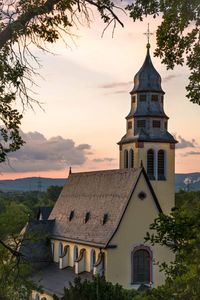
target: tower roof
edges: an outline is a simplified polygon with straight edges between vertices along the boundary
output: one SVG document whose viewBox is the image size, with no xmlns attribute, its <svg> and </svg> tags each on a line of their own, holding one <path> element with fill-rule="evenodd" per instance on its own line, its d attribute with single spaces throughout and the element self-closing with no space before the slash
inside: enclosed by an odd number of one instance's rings
<svg viewBox="0 0 200 300">
<path fill-rule="evenodd" d="M 147 52 L 145 60 L 142 66 L 138 72 L 136 74 L 134 78 L 134 87 L 130 94 L 132 94 L 136 92 L 159 92 L 164 93 L 161 86 L 161 77 L 154 67 L 150 56 L 150 45 L 148 42 L 147 47 Z"/>
</svg>

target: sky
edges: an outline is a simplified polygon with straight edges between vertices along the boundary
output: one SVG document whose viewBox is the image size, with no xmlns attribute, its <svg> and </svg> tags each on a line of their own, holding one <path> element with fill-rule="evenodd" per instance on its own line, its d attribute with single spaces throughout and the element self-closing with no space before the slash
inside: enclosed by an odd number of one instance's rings
<svg viewBox="0 0 200 300">
<path fill-rule="evenodd" d="M 142 65 L 146 54 L 146 37 L 143 33 L 147 31 L 147 23 L 150 22 L 150 31 L 155 34 L 151 36 L 151 55 L 153 63 L 162 78 L 162 86 L 165 92 L 165 111 L 169 118 L 169 132 L 176 136 L 179 143 L 176 150 L 176 173 L 200 172 L 200 133 L 198 129 L 199 121 L 200 106 L 192 103 L 187 99 L 185 87 L 188 80 L 188 71 L 186 67 L 177 67 L 173 70 L 167 70 L 158 58 L 152 57 L 156 44 L 156 29 L 161 19 L 144 18 L 143 22 L 133 23 L 131 19 L 121 14 L 120 16 L 124 23 L 124 28 L 117 26 L 113 38 L 111 27 L 107 29 L 102 38 L 102 33 L 105 25 L 95 13 L 90 27 L 80 27 L 71 29 L 74 36 L 73 40 L 66 35 L 67 47 L 61 39 L 54 45 L 47 46 L 53 54 L 42 53 L 39 49 L 33 48 L 33 52 L 38 58 L 42 66 L 38 71 L 41 76 L 35 77 L 34 97 L 42 103 L 42 109 L 34 104 L 34 110 L 25 111 L 21 127 L 22 135 L 26 143 L 21 149 L 11 155 L 8 162 L 0 166 L 0 179 L 10 179 L 34 176 L 58 178 L 68 177 L 69 167 L 72 166 L 72 172 L 119 168 L 119 156 L 117 143 L 125 133 L 126 122 L 125 117 L 130 109 L 130 91 L 133 86 L 133 78 Z"/>
</svg>

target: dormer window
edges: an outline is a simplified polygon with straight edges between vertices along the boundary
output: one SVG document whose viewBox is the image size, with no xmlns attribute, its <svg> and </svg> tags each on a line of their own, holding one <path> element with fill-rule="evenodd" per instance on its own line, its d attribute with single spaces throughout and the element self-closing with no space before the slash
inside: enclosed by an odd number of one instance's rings
<svg viewBox="0 0 200 300">
<path fill-rule="evenodd" d="M 103 217 L 103 226 L 108 220 L 108 213 L 105 213 Z"/>
<path fill-rule="evenodd" d="M 85 216 L 84 222 L 87 223 L 90 218 L 90 212 L 87 212 Z"/>
<path fill-rule="evenodd" d="M 146 100 L 146 94 L 143 94 L 139 96 L 140 102 L 145 102 Z"/>
<path fill-rule="evenodd" d="M 158 95 L 154 94 L 153 94 L 151 98 L 152 101 L 158 101 Z"/>
<path fill-rule="evenodd" d="M 145 128 L 146 126 L 146 120 L 138 120 L 137 123 L 137 127 L 140 128 Z"/>
<path fill-rule="evenodd" d="M 70 213 L 69 217 L 69 221 L 71 221 L 73 219 L 74 215 L 74 211 L 73 209 Z"/>
</svg>

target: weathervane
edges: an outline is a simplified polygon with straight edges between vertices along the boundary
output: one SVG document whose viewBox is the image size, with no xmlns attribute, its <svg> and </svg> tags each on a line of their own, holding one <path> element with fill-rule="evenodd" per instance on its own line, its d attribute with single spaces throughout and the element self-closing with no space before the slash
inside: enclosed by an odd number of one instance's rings
<svg viewBox="0 0 200 300">
<path fill-rule="evenodd" d="M 147 36 L 147 48 L 150 48 L 150 36 L 154 34 L 152 33 L 151 33 L 149 28 L 149 24 L 148 22 L 147 32 L 146 32 L 143 34 Z"/>
</svg>

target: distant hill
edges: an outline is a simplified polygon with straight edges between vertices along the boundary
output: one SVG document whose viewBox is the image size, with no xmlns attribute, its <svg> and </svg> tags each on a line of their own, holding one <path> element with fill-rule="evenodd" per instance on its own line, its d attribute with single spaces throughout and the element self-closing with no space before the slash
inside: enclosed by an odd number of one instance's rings
<svg viewBox="0 0 200 300">
<path fill-rule="evenodd" d="M 66 180 L 67 179 L 61 178 L 56 179 L 54 178 L 32 177 L 28 177 L 30 178 L 26 178 L 11 180 L 0 180 L 0 191 L 5 192 L 29 191 L 45 191 L 47 190 L 49 186 L 63 186 Z M 176 174 L 175 182 L 176 190 L 177 191 L 181 189 L 192 191 L 193 190 L 200 190 L 200 172 L 196 173 Z"/>
<path fill-rule="evenodd" d="M 180 174 L 176 174 L 175 182 L 176 190 L 177 191 L 179 191 L 181 189 L 188 191 L 191 191 L 200 190 L 200 172 L 195 172 L 197 173 L 190 173 Z"/>
<path fill-rule="evenodd" d="M 28 177 L 30 178 L 26 178 L 11 180 L 0 180 L 0 191 L 4 192 L 8 192 L 27 191 L 45 191 L 47 190 L 49 186 L 63 186 L 66 180 L 67 179 L 61 178 L 57 179 L 53 178 L 33 177 Z"/>
</svg>

